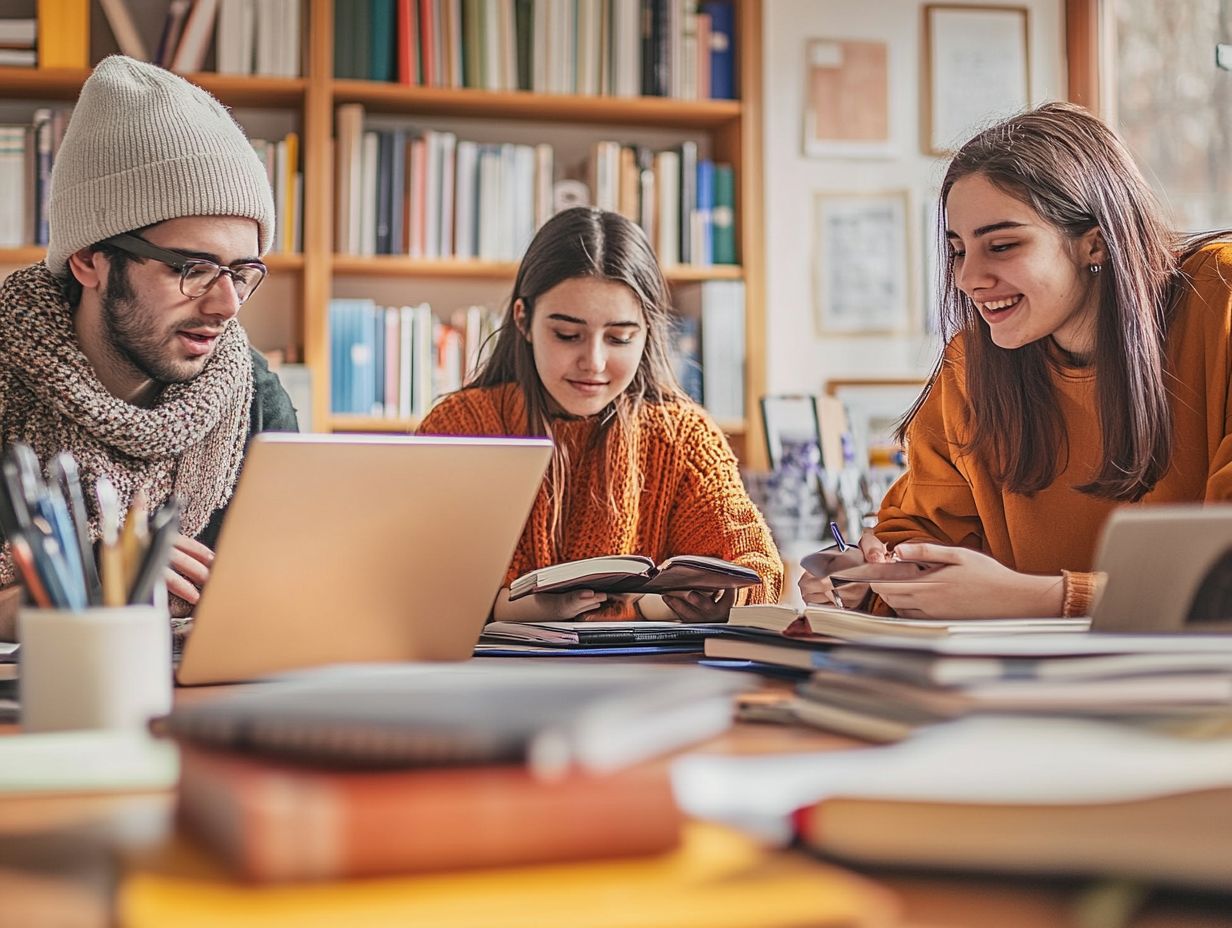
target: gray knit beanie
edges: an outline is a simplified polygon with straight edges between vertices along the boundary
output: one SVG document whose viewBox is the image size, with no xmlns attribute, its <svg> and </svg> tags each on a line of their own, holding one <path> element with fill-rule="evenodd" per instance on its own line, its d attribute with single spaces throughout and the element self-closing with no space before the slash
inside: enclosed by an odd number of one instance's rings
<svg viewBox="0 0 1232 928">
<path fill-rule="evenodd" d="M 54 164 L 51 182 L 47 267 L 59 278 L 67 274 L 67 259 L 75 251 L 110 237 L 170 219 L 194 216 L 234 216 L 254 219 L 258 223 L 260 254 L 270 249 L 274 232 L 274 204 L 266 172 L 243 132 L 221 104 L 207 92 L 164 69 L 117 54 L 101 61 L 83 86 Z"/>
</svg>

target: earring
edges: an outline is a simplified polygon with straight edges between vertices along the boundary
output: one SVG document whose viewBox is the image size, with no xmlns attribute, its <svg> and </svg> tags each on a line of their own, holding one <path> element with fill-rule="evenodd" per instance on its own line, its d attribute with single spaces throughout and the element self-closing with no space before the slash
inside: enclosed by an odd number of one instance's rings
<svg viewBox="0 0 1232 928">
<path fill-rule="evenodd" d="M 1102 265 L 1094 263 L 1088 266 L 1089 272 L 1093 275 L 1099 274 L 1102 268 Z"/>
</svg>

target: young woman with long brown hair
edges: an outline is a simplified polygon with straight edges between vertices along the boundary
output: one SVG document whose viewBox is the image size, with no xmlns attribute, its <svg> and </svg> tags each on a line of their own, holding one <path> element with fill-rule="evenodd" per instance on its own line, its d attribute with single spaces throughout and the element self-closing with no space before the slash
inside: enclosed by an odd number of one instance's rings
<svg viewBox="0 0 1232 928">
<path fill-rule="evenodd" d="M 667 347 L 670 306 L 668 288 L 649 242 L 638 226 L 616 213 L 580 207 L 557 214 L 538 231 L 520 264 L 510 302 L 491 354 L 465 389 L 444 397 L 422 422 L 421 434 L 548 436 L 556 442 L 552 462 L 494 607 L 493 618 L 508 620 L 566 619 L 592 614 L 712 620 L 724 617 L 734 603 L 777 601 L 782 581 L 782 564 L 764 521 L 741 484 L 736 460 L 720 430 L 705 412 L 681 392 L 672 373 Z M 612 554 L 641 554 L 658 561 L 676 554 L 712 555 L 750 567 L 762 577 L 762 585 L 716 598 L 701 592 L 609 602 L 602 593 L 539 594 L 508 602 L 508 583 L 524 572 L 565 561 Z"/>
<path fill-rule="evenodd" d="M 924 392 L 900 427 L 908 452 L 908 471 L 887 493 L 874 528 L 849 557 L 876 561 L 895 556 L 949 564 L 922 582 L 875 586 L 882 603 L 902 615 L 952 617 L 1078 615 L 1089 612 L 1101 579 L 1090 572 L 1098 532 L 1111 509 L 1123 504 L 1232 500 L 1232 355 L 1232 248 L 1220 233 L 1188 238 L 1168 230 L 1154 196 L 1121 141 L 1104 123 L 1077 106 L 1054 103 L 1014 116 L 976 135 L 954 156 L 942 184 L 942 235 L 950 256 L 941 277 L 944 352 Z M 799 584 L 807 602 L 833 601 L 829 578 L 808 576 Z"/>
</svg>

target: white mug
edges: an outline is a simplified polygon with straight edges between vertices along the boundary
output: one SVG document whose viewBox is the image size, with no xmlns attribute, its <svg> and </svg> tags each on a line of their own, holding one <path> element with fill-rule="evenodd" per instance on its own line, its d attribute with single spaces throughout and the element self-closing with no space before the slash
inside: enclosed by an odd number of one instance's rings
<svg viewBox="0 0 1232 928">
<path fill-rule="evenodd" d="M 90 729 L 144 728 L 151 718 L 170 712 L 172 701 L 172 646 L 169 614 L 164 606 L 132 605 L 112 608 L 92 608 L 79 612 L 26 607 L 17 616 L 20 645 L 20 702 L 23 729 L 29 732 Z"/>
</svg>

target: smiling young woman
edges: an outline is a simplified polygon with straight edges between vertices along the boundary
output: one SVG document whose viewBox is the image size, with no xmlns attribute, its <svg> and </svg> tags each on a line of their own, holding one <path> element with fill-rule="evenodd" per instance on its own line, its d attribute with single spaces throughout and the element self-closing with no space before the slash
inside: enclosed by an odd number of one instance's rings
<svg viewBox="0 0 1232 928">
<path fill-rule="evenodd" d="M 1223 232 L 1188 238 L 1168 230 L 1154 197 L 1122 143 L 1106 125 L 1081 108 L 1056 102 L 1013 117 L 976 135 L 953 157 L 942 186 L 942 237 L 951 254 L 940 282 L 946 344 L 933 376 L 899 430 L 908 447 L 908 473 L 886 494 L 876 528 L 861 540 L 861 554 L 870 561 L 899 556 L 948 563 L 925 583 L 876 588 L 883 603 L 904 616 L 1079 615 L 1090 610 L 1100 579 L 1089 573 L 1099 530 L 1113 507 L 1130 503 L 1232 500 L 1232 448 L 1227 411 L 1232 405 L 1232 246 Z M 809 602 L 830 599 L 829 578 L 807 576 L 800 585 Z"/>
<path fill-rule="evenodd" d="M 685 396 L 676 383 L 668 357 L 669 291 L 649 242 L 639 227 L 617 213 L 580 207 L 557 214 L 536 234 L 521 263 L 506 315 L 490 356 L 467 387 L 442 399 L 421 424 L 421 434 L 552 437 L 555 447 L 551 466 L 514 555 L 492 616 L 505 620 L 563 619 L 587 615 L 708 620 L 722 619 L 733 604 L 778 601 L 783 567 L 765 522 L 743 488 L 735 458 L 722 433 L 704 410 Z M 677 554 L 710 555 L 750 567 L 762 577 L 762 585 L 715 598 L 700 592 L 606 603 L 604 593 L 539 594 L 508 602 L 508 583 L 523 573 L 562 562 L 612 554 L 642 554 L 657 562 Z"/>
</svg>

